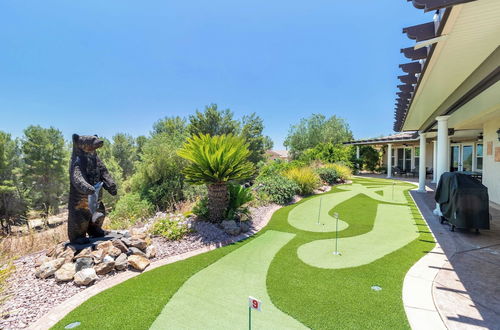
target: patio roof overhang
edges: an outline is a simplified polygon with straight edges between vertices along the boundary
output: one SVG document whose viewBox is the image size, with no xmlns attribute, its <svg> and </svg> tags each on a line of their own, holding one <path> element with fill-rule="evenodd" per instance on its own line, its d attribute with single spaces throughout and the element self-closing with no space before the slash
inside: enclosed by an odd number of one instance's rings
<svg viewBox="0 0 500 330">
<path fill-rule="evenodd" d="M 447 8 L 437 12 L 433 22 L 426 23 L 403 29 L 409 38 L 417 41 L 417 46 L 400 49 L 404 56 L 416 62 L 412 62 L 400 65 L 401 69 L 408 75 L 398 77 L 406 83 L 398 86 L 401 91 L 411 95 L 397 95 L 401 98 L 406 98 L 410 101 L 407 109 L 396 108 L 395 112 L 394 131 L 401 131 L 424 130 L 426 121 L 443 102 L 494 50 L 500 43 L 500 19 L 500 1 L 492 0 L 412 0 L 414 6 L 425 11 Z M 421 66 L 419 73 L 417 63 Z M 433 24 L 434 33 L 430 30 Z"/>
<path fill-rule="evenodd" d="M 418 132 L 402 132 L 404 133 L 399 133 L 387 136 L 375 138 L 355 140 L 346 142 L 343 143 L 346 145 L 377 145 L 391 143 L 415 142 L 419 140 L 419 136 Z"/>
</svg>

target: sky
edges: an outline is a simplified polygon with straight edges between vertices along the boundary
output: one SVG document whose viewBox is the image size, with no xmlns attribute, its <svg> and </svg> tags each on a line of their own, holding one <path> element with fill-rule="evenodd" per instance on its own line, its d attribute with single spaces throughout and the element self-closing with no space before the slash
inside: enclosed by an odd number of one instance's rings
<svg viewBox="0 0 500 330">
<path fill-rule="evenodd" d="M 429 21 L 433 16 L 416 9 L 405 0 L 321 0 L 299 1 L 264 0 L 158 1 L 100 0 L 72 1 L 62 0 L 29 1 L 3 0 L 0 4 L 0 129 L 20 138 L 28 125 L 53 126 L 61 130 L 68 140 L 72 133 L 95 134 L 109 138 L 119 131 L 135 136 L 148 135 L 154 122 L 166 116 L 186 116 L 210 103 L 217 103 L 220 108 L 230 108 L 237 118 L 255 112 L 264 119 L 265 131 L 275 142 L 275 149 L 281 149 L 290 126 L 313 113 L 339 116 L 348 121 L 356 139 L 392 133 L 394 103 L 400 71 L 397 65 L 409 61 L 400 54 L 400 49 L 415 44 L 403 34 L 401 28 Z"/>
</svg>

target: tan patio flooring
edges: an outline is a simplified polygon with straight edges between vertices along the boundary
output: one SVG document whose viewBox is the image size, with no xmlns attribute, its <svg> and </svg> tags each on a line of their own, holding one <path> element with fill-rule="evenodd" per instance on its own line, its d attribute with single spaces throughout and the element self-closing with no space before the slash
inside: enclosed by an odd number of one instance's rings
<svg viewBox="0 0 500 330">
<path fill-rule="evenodd" d="M 427 193 L 420 193 L 414 190 L 411 193 L 445 255 L 445 264 L 439 267 L 427 266 L 438 269 L 432 285 L 432 294 L 435 306 L 447 328 L 452 329 L 500 329 L 500 206 L 490 204 L 490 213 L 492 217 L 491 230 L 482 230 L 478 235 L 473 231 L 457 230 L 451 233 L 449 225 L 440 224 L 439 217 L 432 213 L 435 207 L 434 194 L 435 185 L 428 182 Z M 395 180 L 418 181 L 418 179 L 402 177 L 395 177 Z M 383 176 L 367 175 L 362 175 L 381 178 Z M 441 253 L 434 251 L 430 253 Z"/>
</svg>

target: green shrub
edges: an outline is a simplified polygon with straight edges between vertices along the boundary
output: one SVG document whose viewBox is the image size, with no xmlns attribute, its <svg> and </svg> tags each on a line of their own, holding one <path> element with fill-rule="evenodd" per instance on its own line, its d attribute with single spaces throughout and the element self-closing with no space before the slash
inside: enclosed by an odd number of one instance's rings
<svg viewBox="0 0 500 330">
<path fill-rule="evenodd" d="M 284 176 L 294 181 L 299 187 L 301 195 L 307 195 L 313 193 L 314 189 L 318 187 L 320 183 L 320 177 L 309 167 L 302 167 L 300 168 L 294 168 L 289 170 L 284 173 Z"/>
<path fill-rule="evenodd" d="M 127 228 L 133 225 L 139 221 L 144 219 L 150 216 L 153 212 L 153 205 L 146 200 L 142 200 L 139 194 L 135 193 L 130 193 L 125 195 L 118 201 L 114 210 L 109 214 L 110 222 L 110 227 L 113 229 L 120 229 Z"/>
<path fill-rule="evenodd" d="M 205 185 L 199 185 L 185 184 L 183 191 L 183 195 L 185 200 L 192 202 L 196 201 L 207 196 L 207 186 Z"/>
<path fill-rule="evenodd" d="M 235 220 L 241 220 L 248 216 L 249 212 L 248 208 L 244 205 L 251 201 L 252 201 L 254 197 L 250 188 L 246 188 L 240 185 L 231 184 L 228 186 L 229 202 L 226 217 L 228 219 Z"/>
<path fill-rule="evenodd" d="M 332 163 L 334 164 L 329 164 L 325 165 L 325 168 L 329 168 L 335 170 L 337 174 L 339 179 L 344 182 L 349 179 L 352 175 L 352 171 L 351 168 L 345 165 L 338 163 Z"/>
<path fill-rule="evenodd" d="M 204 197 L 199 199 L 197 203 L 193 206 L 192 213 L 194 214 L 200 218 L 206 220 L 208 220 L 209 213 L 208 204 L 208 197 Z"/>
<path fill-rule="evenodd" d="M 178 240 L 182 238 L 187 234 L 193 231 L 190 225 L 188 219 L 184 215 L 180 214 L 170 214 L 163 218 L 158 219 L 154 224 L 151 232 L 153 235 L 160 236 L 168 240 Z"/>
<path fill-rule="evenodd" d="M 270 175 L 263 177 L 259 177 L 256 182 L 256 186 L 258 190 L 258 194 L 261 199 L 269 200 L 270 202 L 282 205 L 284 205 L 290 202 L 296 194 L 298 194 L 300 189 L 298 185 L 292 180 L 287 178 L 280 175 Z"/>
<path fill-rule="evenodd" d="M 315 170 L 315 171 L 319 176 L 323 182 L 325 182 L 330 185 L 337 183 L 338 175 L 335 169 L 326 167 L 320 167 Z"/>
</svg>

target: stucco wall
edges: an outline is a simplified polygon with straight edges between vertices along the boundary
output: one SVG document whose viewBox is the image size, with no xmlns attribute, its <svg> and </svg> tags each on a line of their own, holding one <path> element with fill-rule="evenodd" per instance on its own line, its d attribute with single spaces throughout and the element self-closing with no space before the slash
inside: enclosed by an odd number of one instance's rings
<svg viewBox="0 0 500 330">
<path fill-rule="evenodd" d="M 483 170 L 483 184 L 488 187 L 489 196 L 491 201 L 500 204 L 500 162 L 495 162 L 495 148 L 500 148 L 500 143 L 498 140 L 498 135 L 496 132 L 500 127 L 500 117 L 494 120 L 491 120 L 484 124 L 484 128 L 483 132 L 484 136 Z M 491 140 L 493 143 L 493 151 L 492 155 L 487 155 L 487 145 Z"/>
</svg>

